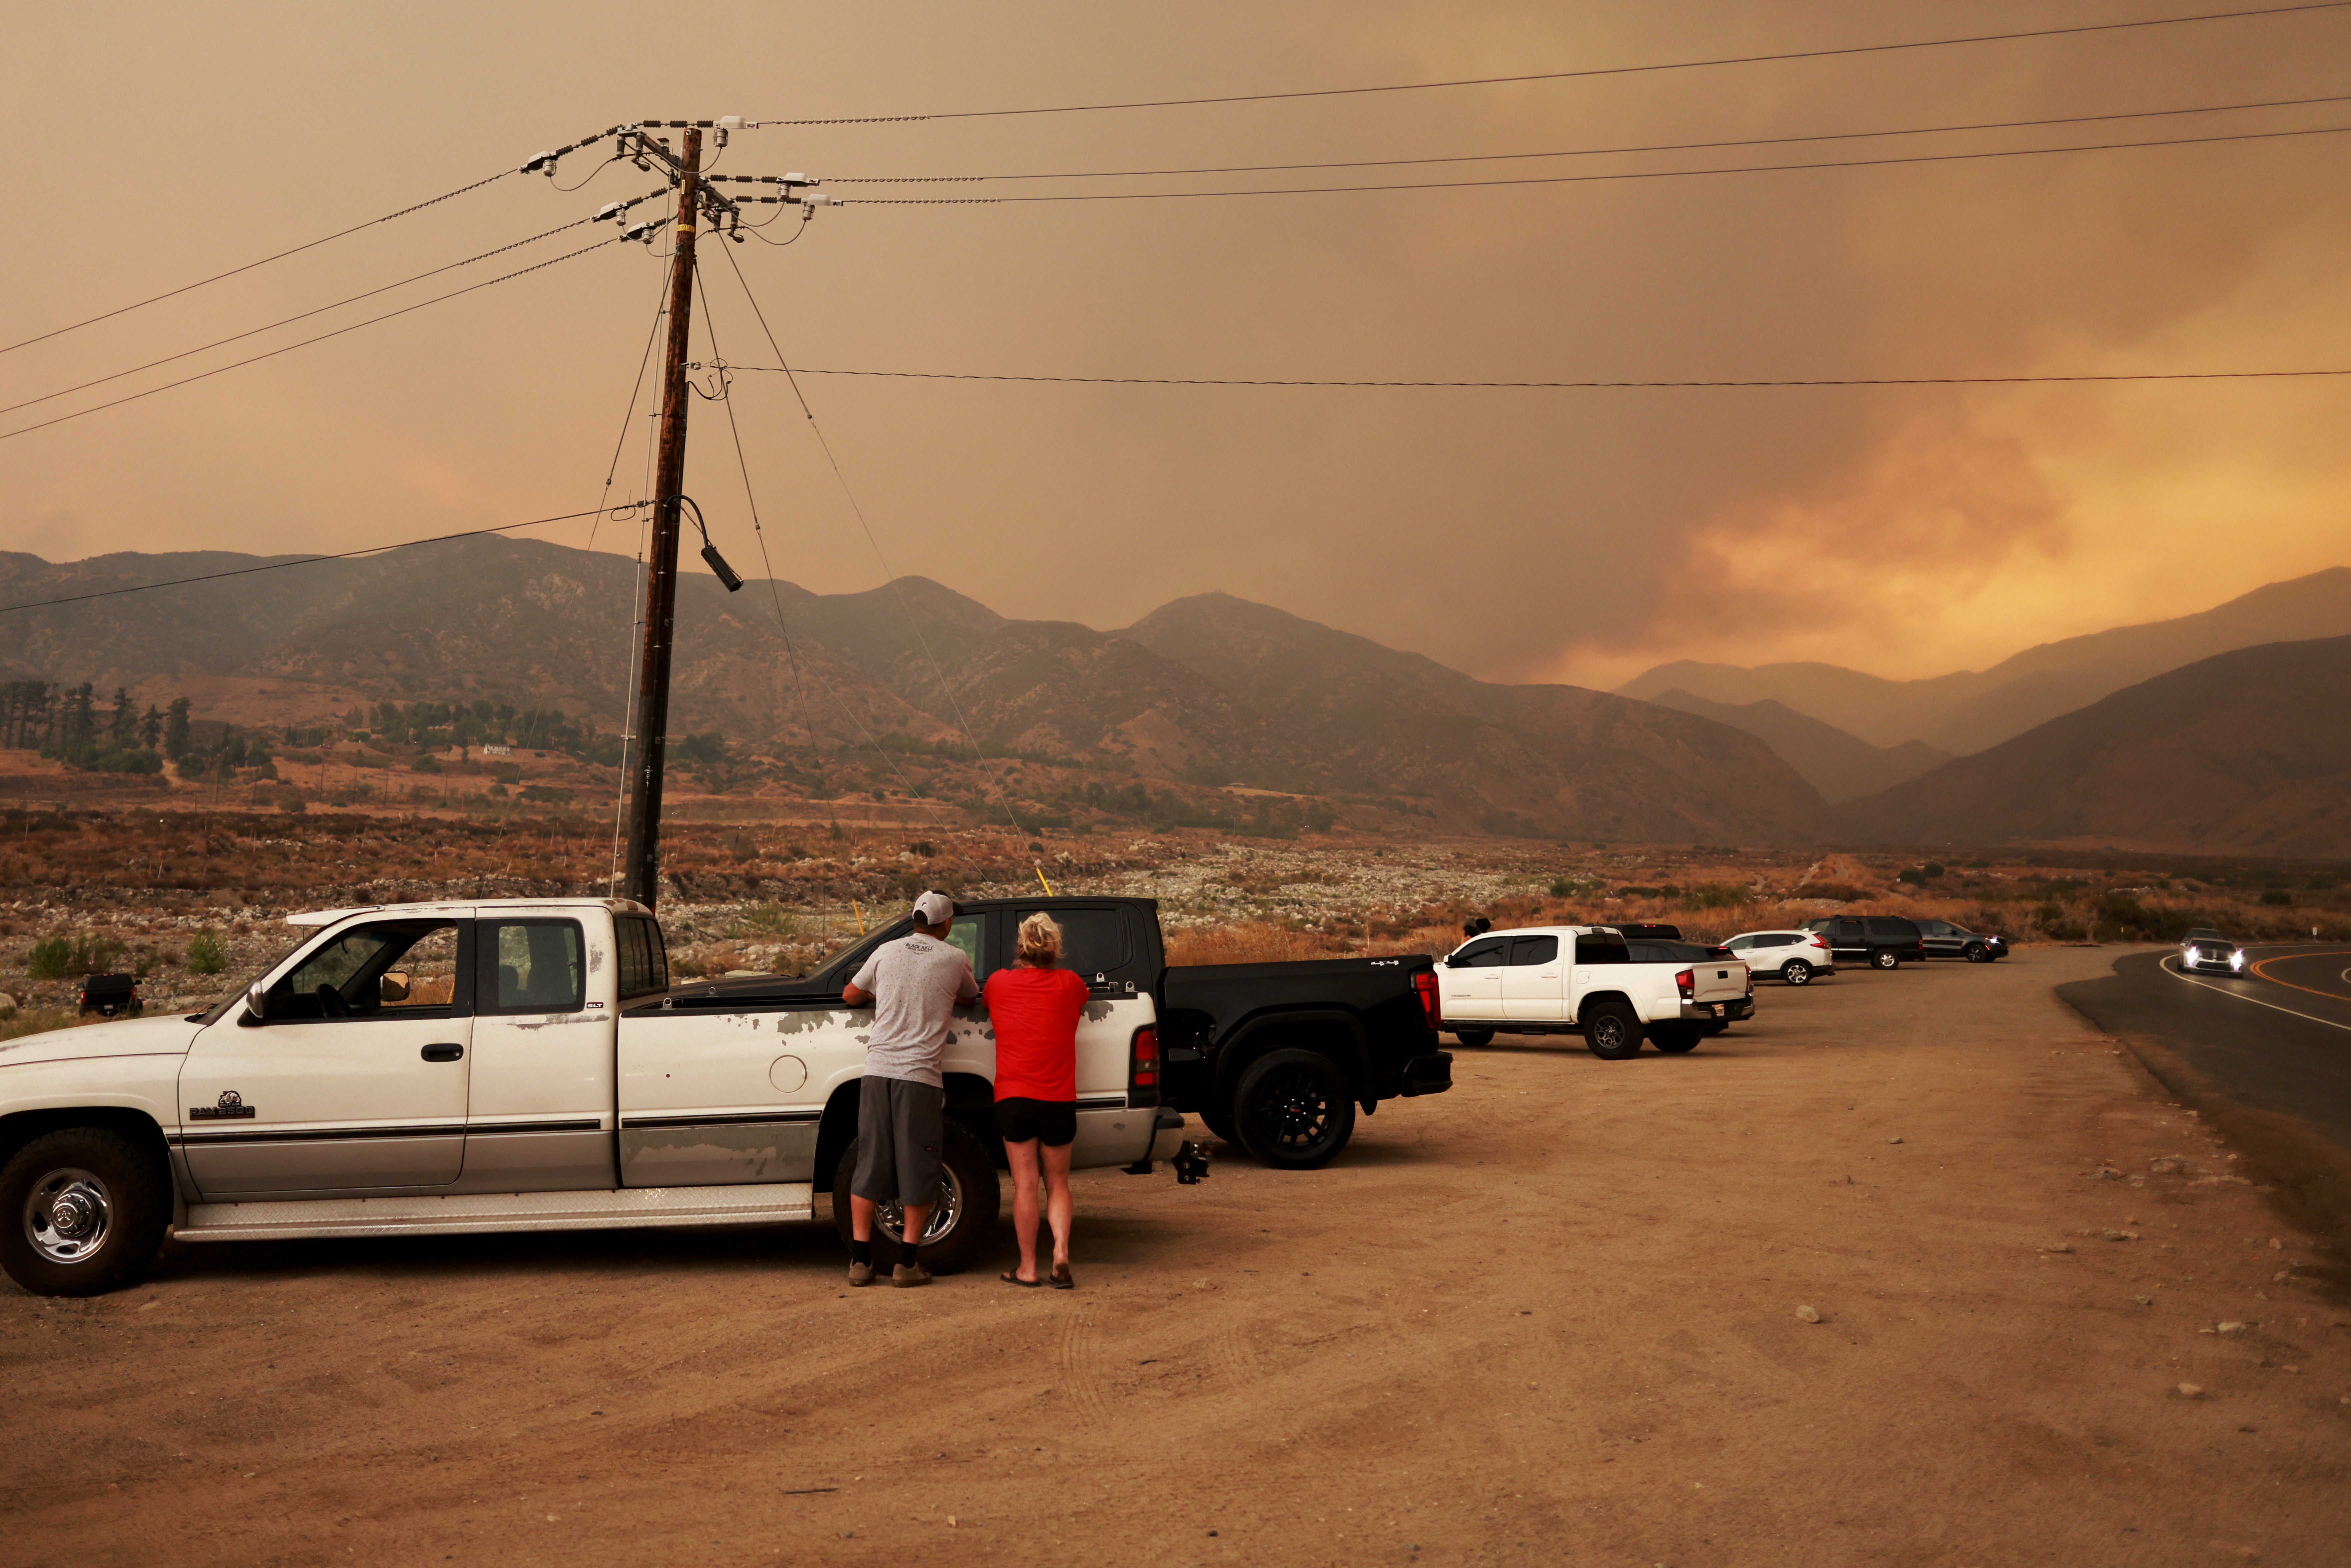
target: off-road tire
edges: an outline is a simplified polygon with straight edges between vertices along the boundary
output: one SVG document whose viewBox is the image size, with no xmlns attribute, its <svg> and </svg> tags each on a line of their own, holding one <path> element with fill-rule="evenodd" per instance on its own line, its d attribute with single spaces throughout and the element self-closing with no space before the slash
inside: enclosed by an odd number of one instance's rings
<svg viewBox="0 0 2351 1568">
<path fill-rule="evenodd" d="M 1496 1030 L 1489 1029 L 1457 1029 L 1451 1030 L 1459 1043 L 1466 1047 L 1475 1049 L 1489 1045 L 1495 1037 Z"/>
<path fill-rule="evenodd" d="M 1898 967 L 1901 961 L 1901 955 L 1894 949 L 1876 949 L 1871 952 L 1870 962 L 1875 968 L 1890 971 Z"/>
<path fill-rule="evenodd" d="M 1802 987 L 1808 985 L 1813 977 L 1813 967 L 1803 959 L 1790 959 L 1780 967 L 1779 974 L 1783 982 L 1792 987 Z"/>
<path fill-rule="evenodd" d="M 25 1145 L 0 1173 L 0 1268 L 32 1295 L 92 1296 L 135 1283 L 160 1249 L 172 1215 L 172 1181 L 162 1157 L 118 1131 L 100 1127 L 75 1127 L 43 1134 Z M 74 1257 L 57 1256 L 74 1249 L 69 1235 L 56 1223 L 55 1201 L 61 1198 L 97 1222 L 89 1250 Z"/>
<path fill-rule="evenodd" d="M 1589 1011 L 1582 1025 L 1587 1048 L 1593 1055 L 1606 1061 L 1627 1060 L 1638 1054 L 1643 1041 L 1643 1026 L 1637 1016 L 1625 1003 L 1600 1003 Z"/>
<path fill-rule="evenodd" d="M 1651 1025 L 1648 1030 L 1649 1040 L 1659 1051 L 1669 1054 L 1682 1054 L 1694 1051 L 1705 1032 L 1698 1025 Z"/>
<path fill-rule="evenodd" d="M 1249 1065 L 1241 1074 L 1234 1102 L 1236 1125 L 1244 1149 L 1272 1169 L 1314 1170 L 1334 1159 L 1351 1139 L 1356 1113 L 1353 1088 L 1336 1062 L 1321 1052 L 1300 1049 L 1275 1050 Z"/>
<path fill-rule="evenodd" d="M 945 1122 L 942 1164 L 943 1181 L 956 1196 L 955 1211 L 950 1228 L 939 1232 L 940 1216 L 935 1210 L 922 1244 L 921 1261 L 934 1274 L 955 1273 L 973 1265 L 990 1244 L 998 1227 L 1002 1190 L 994 1163 L 976 1135 L 951 1117 Z M 858 1140 L 852 1139 L 841 1158 L 832 1189 L 837 1232 L 845 1249 L 854 1238 L 850 1198 L 859 1149 Z M 881 1218 L 885 1210 L 877 1212 L 872 1259 L 877 1270 L 887 1270 L 897 1261 L 902 1249 L 895 1230 L 886 1231 Z"/>
</svg>

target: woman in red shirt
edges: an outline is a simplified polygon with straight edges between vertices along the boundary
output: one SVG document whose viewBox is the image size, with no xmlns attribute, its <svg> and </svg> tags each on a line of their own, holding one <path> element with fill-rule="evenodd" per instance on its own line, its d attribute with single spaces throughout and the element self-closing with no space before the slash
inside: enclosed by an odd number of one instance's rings
<svg viewBox="0 0 2351 1568">
<path fill-rule="evenodd" d="M 1050 917 L 1040 911 L 1022 921 L 1018 932 L 1016 967 L 991 974 L 982 993 L 994 1029 L 997 1060 L 995 1114 L 1015 1186 L 1014 1221 L 1021 1259 L 1017 1270 L 1000 1275 L 1005 1281 L 1031 1289 L 1042 1283 L 1070 1290 L 1069 1241 L 1073 1208 L 1068 1180 L 1075 1130 L 1075 1032 L 1089 997 L 1082 979 L 1058 966 L 1063 934 Z M 1040 1164 L 1048 1193 L 1046 1209 L 1053 1238 L 1051 1270 L 1043 1281 L 1038 1275 L 1036 1250 Z"/>
</svg>

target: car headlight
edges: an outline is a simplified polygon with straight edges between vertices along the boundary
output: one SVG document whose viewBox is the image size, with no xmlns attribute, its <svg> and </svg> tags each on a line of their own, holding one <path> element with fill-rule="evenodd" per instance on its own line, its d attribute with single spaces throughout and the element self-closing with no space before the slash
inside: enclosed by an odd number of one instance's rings
<svg viewBox="0 0 2351 1568">
<path fill-rule="evenodd" d="M 2241 949 L 2232 951 L 2229 961 L 2232 969 L 2241 970 L 2245 963 L 2245 954 Z"/>
</svg>

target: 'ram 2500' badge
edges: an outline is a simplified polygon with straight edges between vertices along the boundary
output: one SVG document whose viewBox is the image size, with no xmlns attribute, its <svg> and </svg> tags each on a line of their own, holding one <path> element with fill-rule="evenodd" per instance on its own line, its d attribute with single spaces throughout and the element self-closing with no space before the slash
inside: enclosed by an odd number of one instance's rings
<svg viewBox="0 0 2351 1568">
<path fill-rule="evenodd" d="M 254 1108 L 243 1103 L 240 1092 L 233 1089 L 223 1091 L 214 1106 L 190 1106 L 188 1114 L 191 1120 L 232 1119 L 251 1119 L 255 1114 Z"/>
</svg>

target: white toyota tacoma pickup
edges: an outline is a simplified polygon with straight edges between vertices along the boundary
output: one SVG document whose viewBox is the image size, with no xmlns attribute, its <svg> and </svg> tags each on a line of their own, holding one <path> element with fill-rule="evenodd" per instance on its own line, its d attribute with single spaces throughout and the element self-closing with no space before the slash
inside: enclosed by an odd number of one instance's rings
<svg viewBox="0 0 2351 1568">
<path fill-rule="evenodd" d="M 1443 1018 L 1458 1040 L 1471 1047 L 1488 1044 L 1495 1034 L 1581 1034 L 1592 1054 L 1614 1061 L 1638 1054 L 1645 1036 L 1662 1051 L 1677 1054 L 1693 1050 L 1706 1032 L 1752 1015 L 1752 985 L 1747 966 L 1735 957 L 1637 962 L 1623 934 L 1605 926 L 1543 926 L 1484 934 L 1455 948 L 1439 965 Z"/>
<path fill-rule="evenodd" d="M 555 898 L 389 906 L 295 915 L 301 939 L 255 979 L 203 1014 L 125 1020 L 32 1035 L 0 1046 L 0 1267 L 33 1293 L 89 1295 L 130 1282 L 172 1229 L 181 1241 L 775 1223 L 813 1218 L 815 1193 L 846 1184 L 870 1012 L 806 988 L 671 983 L 661 927 L 642 905 L 623 901 Z M 1076 1166 L 1139 1168 L 1182 1154 L 1183 1117 L 1160 1108 L 1157 1023 L 1148 991 L 1099 986 L 1078 1030 Z M 989 1124 L 995 1045 L 984 1011 L 959 1009 L 945 1061 L 948 1108 L 945 1188 L 925 1234 L 925 1258 L 937 1270 L 965 1266 L 986 1243 L 1001 1199 Z M 1010 959 L 1008 923 L 984 910 L 957 916 L 950 935 L 982 975 Z"/>
</svg>

